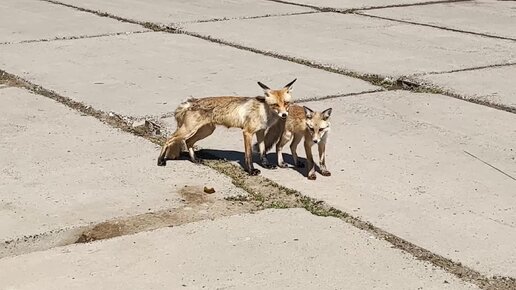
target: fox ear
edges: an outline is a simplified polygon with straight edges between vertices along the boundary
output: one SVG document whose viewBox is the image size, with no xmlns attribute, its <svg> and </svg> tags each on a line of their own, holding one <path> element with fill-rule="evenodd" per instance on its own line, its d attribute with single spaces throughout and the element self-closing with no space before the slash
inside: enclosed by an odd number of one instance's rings
<svg viewBox="0 0 516 290">
<path fill-rule="evenodd" d="M 264 90 L 270 90 L 270 88 L 264 84 L 260 82 L 257 82 L 260 87 Z"/>
<path fill-rule="evenodd" d="M 321 113 L 322 115 L 324 120 L 326 120 L 330 118 L 332 110 L 332 108 L 329 108 L 325 110 Z"/>
<path fill-rule="evenodd" d="M 284 88 L 288 90 L 286 91 L 290 91 L 288 92 L 292 91 L 292 85 L 296 82 L 297 78 L 295 79 L 286 85 L 285 86 Z"/>
<path fill-rule="evenodd" d="M 306 118 L 309 119 L 311 119 L 313 116 L 314 112 L 309 108 L 305 106 L 303 106 Z"/>
<path fill-rule="evenodd" d="M 256 99 L 261 102 L 265 102 L 266 98 L 265 96 L 257 96 Z"/>
</svg>

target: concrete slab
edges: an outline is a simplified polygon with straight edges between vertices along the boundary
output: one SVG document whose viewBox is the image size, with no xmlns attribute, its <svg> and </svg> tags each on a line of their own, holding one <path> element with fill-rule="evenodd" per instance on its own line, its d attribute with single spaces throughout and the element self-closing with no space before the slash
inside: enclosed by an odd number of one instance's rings
<svg viewBox="0 0 516 290">
<path fill-rule="evenodd" d="M 444 27 L 452 29 L 467 31 L 501 37 L 516 39 L 516 32 L 514 28 L 516 25 L 516 3 L 513 1 L 468 1 L 466 2 L 446 3 L 430 5 L 416 6 L 371 10 L 363 12 L 364 14 L 378 16 L 407 21 Z"/>
<path fill-rule="evenodd" d="M 203 21 L 251 17 L 256 17 L 270 15 L 279 15 L 293 13 L 301 13 L 315 10 L 308 8 L 267 1 L 254 0 L 232 1 L 213 1 L 193 0 L 189 1 L 171 0 L 156 0 L 152 1 L 138 0 L 132 0 L 129 2 L 122 0 L 113 0 L 109 1 L 97 0 L 59 0 L 59 2 L 73 5 L 79 7 L 102 12 L 106 12 L 123 18 L 135 20 L 143 22 L 150 22 L 168 25 L 176 23 Z"/>
<path fill-rule="evenodd" d="M 425 75 L 417 77 L 417 79 L 445 88 L 461 95 L 474 98 L 491 103 L 503 105 L 509 107 L 516 108 L 516 88 L 513 80 L 516 79 L 516 64 L 510 66 L 489 68 L 476 70 L 464 71 L 443 74 Z"/>
<path fill-rule="evenodd" d="M 229 47 L 211 43 L 194 37 L 164 33 L 146 33 L 123 36 L 42 43 L 33 43 L 0 47 L 0 68 L 57 92 L 63 95 L 105 111 L 114 111 L 121 114 L 134 116 L 157 115 L 173 111 L 181 101 L 191 96 L 200 97 L 222 95 L 242 95 L 255 96 L 264 93 L 256 82 L 261 81 L 272 86 L 282 86 L 297 77 L 294 96 L 298 99 L 306 99 L 330 95 L 352 93 L 378 89 L 366 82 L 352 78 Z"/>
<path fill-rule="evenodd" d="M 381 7 L 393 5 L 402 5 L 423 3 L 432 2 L 437 2 L 439 1 L 416 0 L 368 0 L 364 1 L 344 0 L 287 0 L 287 2 L 295 3 L 300 4 L 309 5 L 322 8 L 330 8 L 342 10 L 351 9 L 360 9 L 374 7 Z"/>
<path fill-rule="evenodd" d="M 0 242 L 69 227 L 75 227 L 116 217 L 130 216 L 162 209 L 175 208 L 185 205 L 179 193 L 184 186 L 215 186 L 217 198 L 245 193 L 232 185 L 228 178 L 204 167 L 196 166 L 188 162 L 175 162 L 163 169 L 154 165 L 159 148 L 145 140 L 106 126 L 92 117 L 82 116 L 77 112 L 42 96 L 31 94 L 19 88 L 2 88 L 0 92 L 0 161 Z"/>
<path fill-rule="evenodd" d="M 0 4 L 0 44 L 8 42 L 17 42 L 33 40 L 51 39 L 55 38 L 87 36 L 125 32 L 146 31 L 143 27 L 103 17 L 99 17 L 90 13 L 79 11 L 58 5 L 36 0 L 2 0 Z"/>
<path fill-rule="evenodd" d="M 443 271 L 392 248 L 387 242 L 378 240 L 337 219 L 316 217 L 301 209 L 289 210 L 268 210 L 257 213 L 189 224 L 180 227 L 168 228 L 87 244 L 54 249 L 0 260 L 0 287 L 4 289 L 128 289 L 176 289 L 185 287 L 197 289 L 224 289 L 228 288 L 243 289 L 340 289 L 344 284 L 346 289 L 477 289 Z"/>
<path fill-rule="evenodd" d="M 516 42 L 492 39 L 433 28 L 413 25 L 356 15 L 332 13 L 313 14 L 283 17 L 227 21 L 214 23 L 201 23 L 186 25 L 186 30 L 246 46 L 290 56 L 367 74 L 378 74 L 386 76 L 397 76 L 428 72 L 453 70 L 464 68 L 511 62 L 516 60 Z M 294 43 L 303 43 L 303 45 L 291 45 Z"/>
<path fill-rule="evenodd" d="M 327 202 L 333 206 L 369 221 L 375 225 L 427 249 L 490 275 L 500 275 L 516 277 L 516 249 L 513 242 L 516 238 L 515 194 L 516 160 L 516 115 L 444 96 L 392 91 L 306 103 L 310 107 L 317 110 L 333 107 L 332 128 L 329 139 L 327 164 L 332 173 L 331 177 L 317 176 L 317 181 L 310 181 L 294 169 L 261 170 L 263 175 L 283 185 L 297 190 L 304 194 Z M 213 136 L 199 142 L 199 147 L 212 149 L 212 153 L 227 157 L 232 156 L 242 158 L 242 133 L 219 128 Z M 304 157 L 304 148 L 300 146 L 297 152 Z M 270 155 L 271 160 L 275 160 L 275 154 Z M 228 154 L 232 150 L 237 153 Z M 285 152 L 289 154 L 288 146 Z"/>
</svg>

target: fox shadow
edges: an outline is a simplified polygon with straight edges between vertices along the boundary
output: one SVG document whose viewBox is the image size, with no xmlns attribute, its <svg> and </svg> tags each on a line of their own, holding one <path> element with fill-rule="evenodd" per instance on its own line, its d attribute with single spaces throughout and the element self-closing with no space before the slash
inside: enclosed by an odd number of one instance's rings
<svg viewBox="0 0 516 290">
<path fill-rule="evenodd" d="M 236 161 L 243 168 L 245 168 L 245 161 L 244 163 L 245 155 L 243 152 L 231 150 L 202 149 L 198 151 L 197 150 L 196 155 L 200 158 L 206 160 L 221 160 Z M 293 169 L 302 175 L 306 175 L 306 169 L 303 167 L 295 167 L 293 159 L 291 154 L 283 153 L 284 161 L 289 165 L 288 169 Z M 270 153 L 266 155 L 270 163 L 277 166 L 277 153 Z M 283 168 L 271 169 L 266 169 L 260 165 L 259 158 L 257 153 L 253 153 L 253 162 L 257 164 L 261 169 L 268 170 L 277 170 Z M 298 157 L 298 161 L 306 166 L 306 158 Z"/>
</svg>

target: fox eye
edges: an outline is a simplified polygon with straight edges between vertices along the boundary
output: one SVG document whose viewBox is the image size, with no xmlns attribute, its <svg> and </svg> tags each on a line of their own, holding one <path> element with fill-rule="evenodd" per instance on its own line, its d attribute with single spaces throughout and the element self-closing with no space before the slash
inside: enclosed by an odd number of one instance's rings
<svg viewBox="0 0 516 290">
<path fill-rule="evenodd" d="M 289 106 L 290 104 L 290 102 L 285 102 L 284 104 L 285 106 Z"/>
</svg>

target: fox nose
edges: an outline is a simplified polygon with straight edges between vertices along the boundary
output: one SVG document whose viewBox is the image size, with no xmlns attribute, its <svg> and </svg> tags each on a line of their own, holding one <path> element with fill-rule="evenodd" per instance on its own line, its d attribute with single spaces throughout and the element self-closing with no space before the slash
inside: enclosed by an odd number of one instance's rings
<svg viewBox="0 0 516 290">
<path fill-rule="evenodd" d="M 313 141 L 316 145 L 319 141 L 318 139 L 313 139 Z"/>
<path fill-rule="evenodd" d="M 285 118 L 288 116 L 288 113 L 280 113 L 280 115 L 279 113 L 280 117 L 284 119 Z"/>
</svg>

